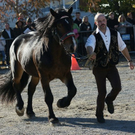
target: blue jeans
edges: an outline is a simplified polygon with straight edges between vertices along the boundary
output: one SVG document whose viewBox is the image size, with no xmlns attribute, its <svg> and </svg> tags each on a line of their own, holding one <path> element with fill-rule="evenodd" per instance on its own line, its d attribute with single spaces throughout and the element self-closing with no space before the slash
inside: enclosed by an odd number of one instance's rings
<svg viewBox="0 0 135 135">
<path fill-rule="evenodd" d="M 5 61 L 5 55 L 6 57 L 5 52 L 6 51 L 0 51 L 0 52 L 2 56 L 2 61 Z"/>
</svg>

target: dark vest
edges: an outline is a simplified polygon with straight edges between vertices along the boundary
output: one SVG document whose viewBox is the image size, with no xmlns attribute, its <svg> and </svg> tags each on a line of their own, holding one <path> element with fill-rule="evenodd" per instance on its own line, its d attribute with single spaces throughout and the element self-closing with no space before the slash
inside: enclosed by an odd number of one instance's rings
<svg viewBox="0 0 135 135">
<path fill-rule="evenodd" d="M 96 60 L 94 66 L 95 67 L 102 67 L 107 68 L 105 67 L 116 66 L 114 65 L 118 64 L 119 60 L 119 53 L 118 46 L 117 35 L 117 31 L 110 29 L 111 35 L 111 40 L 110 44 L 109 53 L 107 50 L 103 40 L 100 34 L 101 33 L 96 33 L 94 30 L 93 35 L 95 36 L 96 40 L 96 44 L 95 51 L 94 51 L 96 54 Z"/>
</svg>

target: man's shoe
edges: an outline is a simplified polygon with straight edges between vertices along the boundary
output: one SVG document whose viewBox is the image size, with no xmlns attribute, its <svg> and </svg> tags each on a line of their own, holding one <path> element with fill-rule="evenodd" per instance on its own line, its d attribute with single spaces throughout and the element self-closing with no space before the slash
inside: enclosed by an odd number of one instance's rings
<svg viewBox="0 0 135 135">
<path fill-rule="evenodd" d="M 108 102 L 106 99 L 105 101 L 107 105 L 108 111 L 111 115 L 112 114 L 114 113 L 114 108 L 112 100 L 111 102 Z"/>
<path fill-rule="evenodd" d="M 100 123 L 105 123 L 105 121 L 104 117 L 100 116 L 101 117 L 97 116 L 97 121 Z"/>
</svg>

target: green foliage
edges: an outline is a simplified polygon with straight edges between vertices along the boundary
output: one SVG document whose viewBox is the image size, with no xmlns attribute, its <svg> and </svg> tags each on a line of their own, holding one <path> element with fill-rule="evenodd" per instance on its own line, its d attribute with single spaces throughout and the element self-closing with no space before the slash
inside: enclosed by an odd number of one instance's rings
<svg viewBox="0 0 135 135">
<path fill-rule="evenodd" d="M 98 12 L 102 12 L 107 14 L 108 13 L 112 11 L 116 13 L 117 15 L 122 14 L 122 13 L 126 15 L 128 13 L 126 12 L 131 12 L 135 13 L 135 0 L 81 0 L 86 4 L 83 4 L 85 5 L 81 4 L 81 8 L 88 11 L 95 12 L 95 13 Z"/>
</svg>

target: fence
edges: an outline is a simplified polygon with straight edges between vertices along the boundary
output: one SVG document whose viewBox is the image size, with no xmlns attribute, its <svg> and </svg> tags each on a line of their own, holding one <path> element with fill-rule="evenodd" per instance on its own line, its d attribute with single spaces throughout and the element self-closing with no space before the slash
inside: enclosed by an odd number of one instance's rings
<svg viewBox="0 0 135 135">
<path fill-rule="evenodd" d="M 127 27 L 126 30 L 126 34 L 123 34 L 121 35 L 124 42 L 125 42 L 130 53 L 135 53 L 135 25 L 132 27 Z M 78 57 L 85 56 L 87 55 L 86 51 L 85 46 L 86 41 L 90 34 L 94 31 L 92 30 L 90 31 L 80 31 L 79 33 L 79 37 L 77 42 L 78 46 L 77 47 L 76 54 Z M 10 39 L 5 39 L 8 40 L 12 40 Z M 83 38 L 86 36 L 87 38 Z"/>
</svg>

